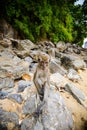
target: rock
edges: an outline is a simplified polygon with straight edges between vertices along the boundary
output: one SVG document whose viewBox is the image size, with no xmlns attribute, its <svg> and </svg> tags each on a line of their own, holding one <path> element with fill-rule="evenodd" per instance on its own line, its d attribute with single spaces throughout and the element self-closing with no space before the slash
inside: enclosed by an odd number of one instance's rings
<svg viewBox="0 0 87 130">
<path fill-rule="evenodd" d="M 61 65 L 65 67 L 67 69 L 71 68 L 72 64 L 72 61 L 74 61 L 76 57 L 72 56 L 71 56 L 67 54 L 68 55 L 63 55 L 61 58 Z"/>
<path fill-rule="evenodd" d="M 73 56 L 69 54 L 64 54 L 61 58 L 61 64 L 67 69 L 71 68 L 72 67 L 77 70 L 86 68 L 86 64 L 81 58 L 77 56 Z"/>
<path fill-rule="evenodd" d="M 30 115 L 35 112 L 36 108 L 36 103 L 35 105 L 36 101 L 36 95 L 33 95 L 29 97 L 26 101 L 23 107 L 23 113 L 26 114 L 30 114 Z"/>
<path fill-rule="evenodd" d="M 66 46 L 64 42 L 63 41 L 59 41 L 56 45 L 56 46 L 60 53 L 61 52 L 62 52 L 66 50 Z"/>
<path fill-rule="evenodd" d="M 35 121 L 34 117 L 30 117 L 32 118 L 27 118 L 23 120 L 21 126 L 21 130 L 34 130 Z M 39 129 L 38 128 L 38 130 L 39 130 Z"/>
<path fill-rule="evenodd" d="M 7 89 L 14 87 L 14 80 L 10 78 L 0 78 L 0 89 L 6 88 Z"/>
<path fill-rule="evenodd" d="M 55 57 L 55 54 L 56 48 L 50 48 L 49 50 L 48 48 L 48 53 L 51 57 Z"/>
<path fill-rule="evenodd" d="M 87 109 L 87 96 L 79 89 L 72 84 L 71 83 L 67 83 L 65 86 L 65 90 L 72 94 L 75 99 L 82 105 Z"/>
<path fill-rule="evenodd" d="M 23 92 L 25 88 L 31 86 L 31 82 L 30 81 L 20 80 L 18 83 L 18 88 L 17 92 Z"/>
<path fill-rule="evenodd" d="M 17 79 L 21 78 L 21 76 L 25 73 L 29 71 L 29 63 L 25 61 L 22 60 L 16 56 L 15 56 L 14 52 L 13 54 L 10 50 L 5 51 L 7 50 L 4 51 L 0 53 L 1 54 L 0 61 L 1 61 L 0 64 L 1 68 L 0 66 L 0 70 L 2 73 L 1 77 L 5 78 L 3 77 L 9 77 L 13 79 Z"/>
<path fill-rule="evenodd" d="M 4 99 L 7 98 L 8 93 L 4 92 L 5 91 L 0 91 L 0 99 Z"/>
<path fill-rule="evenodd" d="M 42 105 L 42 107 L 40 107 L 40 111 L 42 111 L 42 113 L 38 113 L 40 114 L 36 117 L 34 114 L 36 113 L 32 114 L 31 118 L 28 118 L 24 119 L 21 125 L 21 130 L 58 130 L 56 129 L 61 130 L 71 130 L 73 126 L 73 122 L 71 114 L 66 107 L 64 103 L 64 100 L 63 99 L 58 92 L 55 92 L 51 90 L 49 92 L 49 97 L 46 101 L 45 104 Z"/>
<path fill-rule="evenodd" d="M 21 104 L 23 100 L 21 95 L 19 94 L 10 94 L 8 97 L 8 99 L 12 99 L 14 101 L 19 102 L 17 103 Z"/>
<path fill-rule="evenodd" d="M 12 47 L 14 48 L 14 51 L 17 55 L 18 56 L 21 58 L 25 58 L 25 57 L 29 56 L 30 52 L 31 49 L 35 48 L 35 46 L 31 41 L 26 39 L 27 40 L 21 40 L 11 39 L 12 43 Z"/>
<path fill-rule="evenodd" d="M 44 130 L 42 123 L 39 121 L 37 121 L 35 126 L 34 129 L 35 130 Z"/>
<path fill-rule="evenodd" d="M 9 39 L 2 39 L 4 40 L 0 40 L 0 44 L 4 47 L 8 47 L 11 46 L 12 43 L 11 42 Z"/>
<path fill-rule="evenodd" d="M 78 74 L 75 70 L 71 68 L 70 70 L 69 68 L 69 72 L 67 76 L 71 81 L 78 82 L 80 80 L 81 80 L 80 74 L 79 76 Z"/>
<path fill-rule="evenodd" d="M 49 97 L 46 102 L 43 106 L 42 111 L 42 115 L 39 117 L 42 123 L 44 129 L 51 130 L 58 130 L 56 129 L 61 130 L 71 130 L 73 126 L 73 122 L 71 114 L 66 107 L 64 103 L 64 100 L 63 99 L 58 92 L 57 92 L 50 90 L 49 93 Z"/>
<path fill-rule="evenodd" d="M 5 128 L 9 129 L 10 127 L 14 128 L 19 125 L 19 121 L 17 120 L 19 120 L 19 116 L 14 112 L 10 112 L 4 111 L 4 110 L 0 108 L 0 126 L 1 128 Z M 0 129 L 3 130 L 5 129 Z M 11 127 L 10 125 L 11 123 Z M 11 130 L 12 130 L 12 129 L 11 128 Z"/>
<path fill-rule="evenodd" d="M 9 23 L 8 24 L 6 20 L 1 18 L 0 21 L 0 33 L 2 33 L 4 38 L 9 38 L 7 39 L 12 38 L 16 38 L 17 37 L 17 33 L 12 27 Z"/>
<path fill-rule="evenodd" d="M 74 61 L 73 60 L 72 64 L 75 70 L 76 69 L 77 70 L 86 68 L 86 64 L 83 60 L 79 59 Z"/>
<path fill-rule="evenodd" d="M 39 45 L 44 48 L 47 48 L 48 49 L 52 47 L 53 49 L 54 45 L 51 41 L 41 41 L 37 43 Z"/>
<path fill-rule="evenodd" d="M 59 72 L 59 73 L 63 75 L 67 74 L 67 71 L 60 65 L 60 61 L 54 58 L 51 58 L 50 67 L 50 72 L 53 73 Z"/>
<path fill-rule="evenodd" d="M 26 56 L 24 60 L 30 63 L 34 62 L 33 61 L 32 58 L 28 56 L 27 58 Z"/>
<path fill-rule="evenodd" d="M 60 73 L 55 73 L 51 75 L 50 78 L 50 83 L 56 87 L 60 88 L 65 86 L 66 82 L 67 82 L 65 78 L 64 79 L 64 75 L 63 77 Z"/>
<path fill-rule="evenodd" d="M 38 63 L 34 63 L 32 62 L 29 66 L 29 71 L 33 73 L 35 73 L 37 65 L 38 65 Z"/>
</svg>

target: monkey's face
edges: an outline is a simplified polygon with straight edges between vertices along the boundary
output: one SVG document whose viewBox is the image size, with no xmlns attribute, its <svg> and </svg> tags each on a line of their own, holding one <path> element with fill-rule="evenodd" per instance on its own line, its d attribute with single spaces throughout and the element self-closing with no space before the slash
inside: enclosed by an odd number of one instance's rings
<svg viewBox="0 0 87 130">
<path fill-rule="evenodd" d="M 39 62 L 39 67 L 43 70 L 44 70 L 48 69 L 49 63 L 50 60 L 49 55 L 45 54 L 41 55 L 40 55 L 38 60 Z"/>
<path fill-rule="evenodd" d="M 42 70 L 44 70 L 48 69 L 49 63 L 49 61 L 40 61 L 40 66 Z"/>
</svg>

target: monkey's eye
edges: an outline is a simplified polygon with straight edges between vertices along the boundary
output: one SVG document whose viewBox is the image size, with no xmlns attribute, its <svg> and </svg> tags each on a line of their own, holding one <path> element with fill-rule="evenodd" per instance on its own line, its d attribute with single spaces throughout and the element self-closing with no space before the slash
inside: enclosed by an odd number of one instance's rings
<svg viewBox="0 0 87 130">
<path fill-rule="evenodd" d="M 48 64 L 48 62 L 45 62 L 45 64 Z"/>
</svg>

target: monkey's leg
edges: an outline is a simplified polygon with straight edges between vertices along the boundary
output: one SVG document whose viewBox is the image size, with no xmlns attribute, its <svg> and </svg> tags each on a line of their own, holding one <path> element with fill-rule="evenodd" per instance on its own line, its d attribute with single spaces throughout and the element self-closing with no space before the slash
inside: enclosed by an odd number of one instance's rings
<svg viewBox="0 0 87 130">
<path fill-rule="evenodd" d="M 48 98 L 49 91 L 49 87 L 47 83 L 45 83 L 44 90 L 44 100 L 45 102 Z"/>
<path fill-rule="evenodd" d="M 38 96 L 36 92 L 35 104 L 36 110 L 37 108 L 37 104 L 38 106 L 37 99 L 38 101 L 37 96 Z"/>
</svg>

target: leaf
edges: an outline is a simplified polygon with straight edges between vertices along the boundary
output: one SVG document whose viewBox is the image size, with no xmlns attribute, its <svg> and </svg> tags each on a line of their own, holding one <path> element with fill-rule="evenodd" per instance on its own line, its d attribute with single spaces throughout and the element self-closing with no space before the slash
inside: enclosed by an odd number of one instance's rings
<svg viewBox="0 0 87 130">
<path fill-rule="evenodd" d="M 23 80 L 31 80 L 31 76 L 27 74 L 23 74 L 22 77 Z"/>
</svg>

